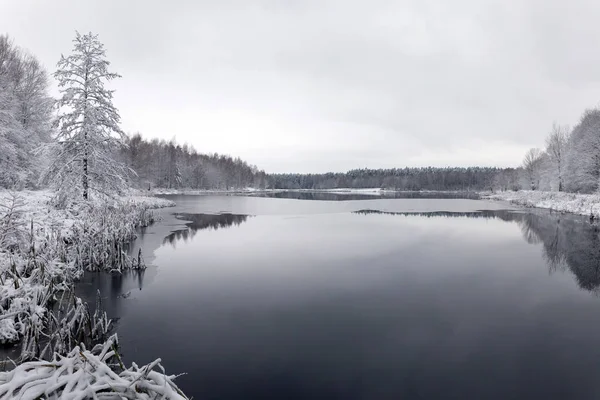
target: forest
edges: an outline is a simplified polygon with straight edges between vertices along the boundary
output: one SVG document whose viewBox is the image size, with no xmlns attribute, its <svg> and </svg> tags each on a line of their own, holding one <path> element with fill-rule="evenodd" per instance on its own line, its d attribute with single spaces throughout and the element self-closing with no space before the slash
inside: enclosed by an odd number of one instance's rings
<svg viewBox="0 0 600 400">
<path fill-rule="evenodd" d="M 271 189 L 380 188 L 411 191 L 424 190 L 440 191 L 535 190 L 545 190 L 589 193 L 597 191 L 600 180 L 600 109 L 587 109 L 574 129 L 554 123 L 550 131 L 544 149 L 534 148 L 528 151 L 521 166 L 510 168 L 484 167 L 437 167 L 376 169 L 362 168 L 345 172 L 269 174 L 241 159 L 217 153 L 207 154 L 200 152 L 191 145 L 179 143 L 175 140 L 147 139 L 140 133 L 128 134 L 120 130 L 118 110 L 113 108 L 111 116 L 117 118 L 105 127 L 117 135 L 92 136 L 98 139 L 97 146 L 90 142 L 83 157 L 74 156 L 78 151 L 66 145 L 76 143 L 71 136 L 72 125 L 79 123 L 68 114 L 58 115 L 58 109 L 64 106 L 70 94 L 54 100 L 49 93 L 50 79 L 57 79 L 60 87 L 70 81 L 60 69 L 51 76 L 37 58 L 18 46 L 5 34 L 0 39 L 0 187 L 13 189 L 51 187 L 60 182 L 64 187 L 68 178 L 76 175 L 70 186 L 87 185 L 89 189 L 105 193 L 116 180 L 101 182 L 104 175 L 119 177 L 115 189 L 130 187 L 145 189 L 210 189 L 227 190 L 244 188 Z M 74 173 L 75 165 L 84 161 L 91 177 L 95 173 L 95 182 L 80 183 L 81 177 Z M 98 93 L 104 93 L 110 101 L 113 92 L 99 88 Z M 118 74 L 107 74 L 110 79 L 118 78 Z M 93 153 L 99 148 L 103 149 L 102 154 Z"/>
<path fill-rule="evenodd" d="M 56 175 L 62 183 L 69 174 L 62 167 L 70 161 L 83 162 L 73 158 L 64 145 L 61 152 L 56 149 L 56 143 L 73 143 L 70 128 L 63 131 L 62 127 L 74 126 L 78 121 L 69 121 L 70 114 L 57 115 L 58 110 L 71 95 L 73 89 L 60 99 L 54 99 L 49 95 L 50 80 L 54 78 L 61 84 L 74 78 L 65 75 L 61 69 L 51 76 L 34 56 L 18 46 L 5 34 L 0 39 L 0 187 L 13 189 L 51 187 Z M 216 154 L 202 154 L 186 144 L 180 145 L 174 140 L 146 140 L 139 134 L 128 135 L 118 128 L 118 112 L 115 108 L 111 113 L 117 118 L 109 128 L 118 135 L 98 135 L 100 146 L 89 146 L 89 169 L 103 170 L 112 169 L 115 175 L 122 176 L 128 186 L 144 188 L 175 188 L 220 189 L 248 187 L 266 187 L 266 174 L 238 158 Z M 91 164 L 93 150 L 102 146 L 110 159 L 96 158 L 97 165 Z M 113 93 L 107 90 L 97 90 L 109 99 Z M 119 171 L 114 170 L 115 163 L 120 166 Z M 103 106 L 110 103 L 104 99 Z M 119 76 L 108 74 L 113 79 Z M 78 187 L 78 182 L 71 182 Z"/>
<path fill-rule="evenodd" d="M 593 193 L 598 190 L 600 181 L 600 109 L 595 108 L 585 110 L 580 120 L 572 130 L 569 126 L 554 123 L 546 139 L 545 148 L 531 148 L 526 154 L 523 161 L 520 185 L 522 189 L 549 191 L 563 191 L 577 193 Z"/>
<path fill-rule="evenodd" d="M 516 170 L 512 168 L 474 167 L 468 168 L 451 167 L 445 168 L 427 167 L 423 168 L 364 169 L 357 169 L 342 173 L 308 174 L 272 174 L 267 177 L 271 188 L 278 189 L 321 189 L 344 188 L 379 188 L 408 191 L 428 190 L 435 191 L 467 191 L 490 190 L 494 188 L 512 189 L 517 187 L 516 180 L 511 178 L 516 174 Z"/>
</svg>

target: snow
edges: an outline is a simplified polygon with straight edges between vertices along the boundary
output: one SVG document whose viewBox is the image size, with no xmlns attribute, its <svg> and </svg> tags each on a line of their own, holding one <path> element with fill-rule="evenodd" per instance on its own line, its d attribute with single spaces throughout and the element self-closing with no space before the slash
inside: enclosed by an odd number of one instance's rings
<svg viewBox="0 0 600 400">
<path fill-rule="evenodd" d="M 120 369 L 111 363 L 120 362 L 120 358 L 116 350 L 118 342 L 114 334 L 103 344 L 90 351 L 78 345 L 64 357 L 56 357 L 51 361 L 35 361 L 23 363 L 8 372 L 0 372 L 0 398 L 38 399 L 36 398 L 62 399 L 109 398 L 116 399 L 148 399 L 163 398 L 175 400 L 188 399 L 173 382 L 174 376 L 166 376 L 159 359 L 139 368 L 135 363 L 128 369 L 119 366 L 122 371 L 116 372 Z"/>
<path fill-rule="evenodd" d="M 134 237 L 136 227 L 150 222 L 154 216 L 147 209 L 173 206 L 175 202 L 131 192 L 119 199 L 76 203 L 67 209 L 57 209 L 52 204 L 53 194 L 49 191 L 22 191 L 16 192 L 0 191 L 0 344 L 22 343 L 21 355 L 25 357 L 35 356 L 34 348 L 38 337 L 48 335 L 47 328 L 52 315 L 49 310 L 52 299 L 70 291 L 73 283 L 84 271 L 98 267 L 113 268 L 116 259 L 125 266 L 133 264 L 122 250 L 113 251 L 123 241 Z M 110 385 L 113 390 L 124 391 L 119 398 L 153 398 L 154 394 L 174 399 L 185 398 L 165 375 L 152 370 L 158 362 L 147 368 L 134 366 L 118 375 L 108 373 L 107 354 L 101 357 L 77 348 L 64 358 L 55 354 L 53 362 L 37 362 L 20 364 L 10 372 L 0 373 L 0 398 L 36 398 L 40 396 L 52 398 L 78 398 L 91 397 L 94 393 L 103 398 L 98 391 Z M 53 350 L 64 349 L 63 355 L 77 343 L 72 343 L 67 348 L 54 346 Z M 81 299 L 77 299 L 80 309 L 84 309 Z M 135 386 L 146 393 L 134 392 Z"/>
<path fill-rule="evenodd" d="M 274 189 L 259 189 L 248 187 L 247 188 L 235 189 L 178 189 L 156 188 L 146 192 L 155 195 L 208 195 L 231 194 L 247 194 L 264 193 L 281 192 L 286 190 Z"/>
<path fill-rule="evenodd" d="M 175 202 L 171 200 L 151 196 L 135 195 L 130 195 L 124 198 L 124 200 L 127 203 L 146 207 L 150 209 L 154 209 L 171 207 L 175 207 Z"/>
<path fill-rule="evenodd" d="M 588 215 L 592 214 L 597 215 L 600 213 L 600 194 L 580 194 L 561 192 L 529 191 L 506 191 L 491 194 L 487 194 L 482 197 L 492 200 L 499 200 L 522 206 L 550 209 L 556 211 L 584 215 Z"/>
<path fill-rule="evenodd" d="M 312 189 L 304 190 L 300 189 L 301 192 L 305 191 L 312 192 L 321 192 L 341 194 L 359 194 L 379 196 L 383 193 L 390 192 L 394 192 L 379 188 L 336 188 L 334 189 Z"/>
</svg>

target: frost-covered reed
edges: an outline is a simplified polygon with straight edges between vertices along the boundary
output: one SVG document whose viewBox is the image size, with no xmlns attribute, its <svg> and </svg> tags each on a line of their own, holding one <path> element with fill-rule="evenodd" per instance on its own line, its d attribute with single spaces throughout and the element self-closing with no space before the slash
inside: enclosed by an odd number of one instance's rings
<svg viewBox="0 0 600 400">
<path fill-rule="evenodd" d="M 56 214 L 49 205 L 45 207 L 49 214 L 30 213 L 22 196 L 5 196 L 0 213 L 0 343 L 16 342 L 27 336 L 27 332 L 34 328 L 42 331 L 51 325 L 50 306 L 71 289 L 74 282 L 86 271 L 104 270 L 119 273 L 128 269 L 145 267 L 141 254 L 131 257 L 127 253 L 129 243 L 136 237 L 136 229 L 154 223 L 155 215 L 143 205 L 128 202 L 120 205 L 102 205 L 84 204 Z"/>
<path fill-rule="evenodd" d="M 0 193 L 0 343 L 7 345 L 20 342 L 21 351 L 17 361 L 20 365 L 11 372 L 0 375 L 0 398 L 9 398 L 40 389 L 39 382 L 28 381 L 23 375 L 38 373 L 42 376 L 47 372 L 42 361 L 53 359 L 52 363 L 72 362 L 67 371 L 79 368 L 83 371 L 89 371 L 89 365 L 73 366 L 82 359 L 95 359 L 84 351 L 73 353 L 75 349 L 91 348 L 106 341 L 110 334 L 111 322 L 102 308 L 100 294 L 93 312 L 87 304 L 73 294 L 74 283 L 87 271 L 106 271 L 119 274 L 128 269 L 146 268 L 140 252 L 133 257 L 128 255 L 128 245 L 136 236 L 137 229 L 153 223 L 157 216 L 147 207 L 148 201 L 140 197 L 118 202 L 91 202 L 72 205 L 65 209 L 55 209 L 49 199 L 38 194 L 22 193 L 16 194 Z M 78 390 L 74 396 L 68 383 L 55 390 L 75 398 L 83 392 Z M 122 370 L 121 384 L 138 369 Z M 89 384 L 98 389 L 97 383 L 105 378 L 100 374 L 93 377 Z M 166 206 L 172 204 L 161 199 L 151 200 L 153 205 Z M 46 388 L 45 396 L 58 397 L 58 392 Z M 91 391 L 87 393 L 106 398 L 106 394 L 101 389 L 98 393 Z M 111 357 L 95 358 L 98 366 Z M 164 384 L 171 382 L 164 376 L 155 380 Z M 59 373 L 51 379 L 68 379 Z M 22 378 L 29 383 L 18 386 Z M 117 340 L 113 337 L 111 346 L 116 346 Z"/>
<path fill-rule="evenodd" d="M 0 398 L 5 399 L 19 398 L 28 399 L 46 398 L 51 399 L 83 399 L 87 398 L 102 399 L 167 399 L 178 400 L 187 398 L 173 382 L 174 376 L 167 376 L 161 364 L 160 359 L 139 368 L 135 363 L 129 368 L 125 368 L 117 351 L 117 336 L 112 336 L 101 345 L 97 345 L 90 351 L 84 346 L 76 346 L 65 356 L 54 355 L 50 361 L 34 361 L 22 363 L 9 372 L 0 372 Z"/>
</svg>

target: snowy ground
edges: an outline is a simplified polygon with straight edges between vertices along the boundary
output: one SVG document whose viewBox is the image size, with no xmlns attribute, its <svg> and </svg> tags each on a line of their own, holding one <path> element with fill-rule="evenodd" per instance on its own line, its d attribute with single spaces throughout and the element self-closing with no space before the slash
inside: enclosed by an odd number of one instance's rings
<svg viewBox="0 0 600 400">
<path fill-rule="evenodd" d="M 78 218 L 78 213 L 77 209 L 60 210 L 55 208 L 50 205 L 50 201 L 53 196 L 52 192 L 45 190 L 31 191 L 33 190 L 15 191 L 0 190 L 0 205 L 8 203 L 12 195 L 17 195 L 21 200 L 23 204 L 22 209 L 22 218 L 26 221 L 33 221 L 34 225 L 41 227 L 56 227 L 60 226 L 62 231 L 66 232 Z M 141 206 L 151 209 L 170 207 L 175 206 L 174 202 L 170 200 L 145 195 L 135 191 L 131 191 L 130 193 L 114 202 L 113 205 L 124 204 L 129 204 Z M 3 212 L 0 208 L 0 218 Z"/>
<path fill-rule="evenodd" d="M 160 188 L 156 188 L 145 192 L 151 195 L 207 195 L 230 194 L 254 194 L 259 193 L 280 192 L 284 190 L 268 189 L 264 189 L 248 188 L 224 190 L 218 189 L 174 189 Z M 143 190 L 137 193 L 143 193 Z"/>
<path fill-rule="evenodd" d="M 404 193 L 425 193 L 430 194 L 434 193 L 455 194 L 461 194 L 468 193 L 468 191 L 456 191 L 446 190 L 442 191 L 426 190 L 415 190 L 417 191 L 405 190 L 387 189 L 381 188 L 337 188 L 333 189 L 309 189 L 287 190 L 290 191 L 298 191 L 335 193 L 340 194 L 360 194 L 378 196 L 382 196 L 387 194 Z"/>
<path fill-rule="evenodd" d="M 560 192 L 528 191 L 507 191 L 483 195 L 484 198 L 495 200 L 507 201 L 513 204 L 528 207 L 533 207 L 549 209 L 557 211 L 583 215 L 589 215 L 592 213 L 597 216 L 600 215 L 600 194 L 579 194 Z"/>
<path fill-rule="evenodd" d="M 53 362 L 37 361 L 22 363 L 8 373 L 0 372 L 0 398 L 69 398 L 90 398 L 107 391 L 119 391 L 127 394 L 123 398 L 151 398 L 166 394 L 168 398 L 185 398 L 166 375 L 153 369 L 158 366 L 158 361 L 146 367 L 126 369 L 122 366 L 109 364 L 113 358 L 106 350 L 97 357 L 91 352 L 80 352 L 71 338 L 80 337 L 79 333 L 87 335 L 85 326 L 104 335 L 110 325 L 106 319 L 91 319 L 86 306 L 78 299 L 61 314 L 50 313 L 50 306 L 67 293 L 72 293 L 72 284 L 86 270 L 133 268 L 133 263 L 125 254 L 124 243 L 135 237 L 136 228 L 152 222 L 153 216 L 147 209 L 173 206 L 174 202 L 132 192 L 121 198 L 108 201 L 93 201 L 74 204 L 67 209 L 57 209 L 52 204 L 52 193 L 48 191 L 0 191 L 0 344 L 19 344 L 23 360 L 39 357 L 47 358 L 58 351 L 65 357 L 54 356 Z M 98 320 L 107 328 L 100 332 Z M 145 393 L 138 393 L 135 388 L 144 389 Z M 0 369 L 10 369 L 10 365 L 3 365 Z M 64 350 L 72 350 L 67 356 Z"/>
</svg>

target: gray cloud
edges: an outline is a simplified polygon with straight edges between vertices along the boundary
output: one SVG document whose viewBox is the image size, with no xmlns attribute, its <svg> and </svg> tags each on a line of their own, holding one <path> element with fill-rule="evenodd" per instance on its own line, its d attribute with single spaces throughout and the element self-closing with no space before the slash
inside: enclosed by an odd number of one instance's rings
<svg viewBox="0 0 600 400">
<path fill-rule="evenodd" d="M 313 172 L 364 167 L 387 167 L 411 165 L 517 165 L 528 147 L 541 146 L 553 120 L 574 125 L 585 108 L 597 106 L 600 86 L 600 25 L 600 3 L 578 0 L 567 4 L 555 1 L 438 0 L 374 1 L 342 0 L 298 1 L 94 1 L 58 0 L 51 2 L 16 0 L 2 3 L 0 28 L 35 54 L 52 70 L 61 52 L 70 52 L 73 30 L 95 31 L 106 45 L 113 68 L 124 76 L 114 86 L 125 130 L 142 132 L 147 137 L 172 138 L 192 144 L 200 151 L 231 153 L 272 172 L 292 171 Z"/>
</svg>

